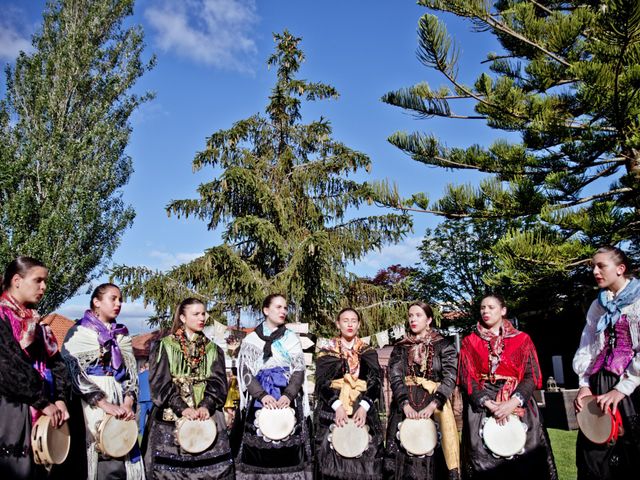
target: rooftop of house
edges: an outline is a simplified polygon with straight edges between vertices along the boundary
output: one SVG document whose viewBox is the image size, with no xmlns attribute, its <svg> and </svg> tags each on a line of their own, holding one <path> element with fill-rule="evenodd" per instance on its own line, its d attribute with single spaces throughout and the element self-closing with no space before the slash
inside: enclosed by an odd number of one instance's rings
<svg viewBox="0 0 640 480">
<path fill-rule="evenodd" d="M 49 325 L 56 339 L 59 348 L 61 348 L 63 342 L 65 338 L 68 331 L 75 323 L 74 321 L 62 315 L 56 313 L 52 313 L 44 317 L 41 321 L 42 325 L 43 324 Z"/>
</svg>

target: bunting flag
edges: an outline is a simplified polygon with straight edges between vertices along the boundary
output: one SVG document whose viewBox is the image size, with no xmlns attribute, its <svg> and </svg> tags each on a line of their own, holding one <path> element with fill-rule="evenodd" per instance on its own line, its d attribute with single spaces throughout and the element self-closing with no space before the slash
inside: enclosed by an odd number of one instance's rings
<svg viewBox="0 0 640 480">
<path fill-rule="evenodd" d="M 404 324 L 399 324 L 394 326 L 387 330 L 389 337 L 389 343 L 394 344 L 400 340 L 405 336 L 405 328 Z"/>
<path fill-rule="evenodd" d="M 227 326 L 216 320 L 214 322 L 214 334 L 213 332 L 214 338 L 216 343 L 225 341 L 227 333 Z"/>
<path fill-rule="evenodd" d="M 287 324 L 287 328 L 295 332 L 300 339 L 305 354 L 310 353 L 315 350 L 316 352 L 326 346 L 331 339 L 327 338 L 316 338 L 315 335 L 309 333 L 308 324 L 294 323 Z M 406 334 L 406 328 L 404 323 L 393 326 L 387 329 L 361 339 L 366 345 L 371 345 L 373 337 L 379 349 L 389 345 L 393 345 L 402 339 Z M 204 334 L 224 349 L 228 349 L 231 345 L 227 343 L 228 337 L 238 335 L 243 336 L 247 333 L 229 327 L 216 320 L 213 325 L 205 326 Z M 241 338 L 237 338 L 229 343 L 235 344 L 240 342 Z M 308 365 L 309 361 L 308 355 L 305 355 L 305 359 Z"/>
<path fill-rule="evenodd" d="M 300 341 L 303 349 L 305 351 L 309 349 L 315 345 L 314 341 L 310 338 L 305 336 L 299 336 Z"/>
<path fill-rule="evenodd" d="M 309 332 L 309 324 L 307 323 L 301 323 L 294 322 L 290 323 L 286 323 L 285 326 L 287 329 L 293 331 L 294 333 L 301 334 L 308 334 Z"/>
<path fill-rule="evenodd" d="M 375 337 L 379 348 L 381 348 L 389 344 L 389 336 L 388 331 L 383 331 L 375 334 Z"/>
</svg>

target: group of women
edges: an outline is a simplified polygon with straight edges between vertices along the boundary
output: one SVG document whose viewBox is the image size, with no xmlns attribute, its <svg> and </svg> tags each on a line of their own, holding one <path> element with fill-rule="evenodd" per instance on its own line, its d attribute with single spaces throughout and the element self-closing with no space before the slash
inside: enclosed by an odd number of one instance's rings
<svg viewBox="0 0 640 480">
<path fill-rule="evenodd" d="M 297 336 L 285 327 L 287 304 L 284 295 L 268 295 L 263 304 L 264 321 L 243 340 L 238 357 L 240 407 L 228 432 L 223 413 L 228 388 L 223 352 L 203 334 L 207 313 L 203 302 L 189 297 L 177 307 L 171 332 L 155 344 L 149 357 L 149 379 L 153 405 L 141 448 L 134 447 L 125 457 L 111 458 L 99 448 L 96 429 L 106 415 L 134 422 L 137 390 L 137 369 L 126 327 L 116 322 L 123 301 L 118 286 L 104 283 L 91 294 L 90 308 L 69 332 L 60 352 L 49 328 L 39 323 L 34 307 L 44 294 L 48 269 L 32 257 L 19 257 L 6 268 L 0 307 L 0 477 L 24 479 L 55 477 L 101 479 L 208 479 L 212 478 L 353 479 L 489 479 L 558 479 L 554 459 L 533 393 L 543 382 L 535 348 L 529 336 L 515 328 L 506 317 L 506 306 L 501 296 L 490 294 L 481 301 L 479 320 L 474 331 L 462 340 L 459 355 L 451 341 L 432 329 L 433 310 L 421 301 L 409 306 L 406 336 L 394 346 L 387 368 L 392 397 L 386 429 L 381 425 L 379 406 L 382 378 L 376 351 L 357 337 L 362 318 L 354 308 L 343 309 L 336 318 L 337 335 L 319 346 L 316 365 L 315 408 L 311 416 L 302 346 Z M 601 291 L 588 312 L 586 325 L 573 364 L 581 383 L 574 407 L 580 412 L 587 397 L 594 394 L 601 409 L 621 412 L 623 435 L 614 443 L 595 445 L 580 433 L 577 444 L 578 479 L 627 479 L 639 470 L 640 464 L 640 281 L 631 278 L 628 258 L 616 247 L 603 247 L 595 254 L 593 273 Z M 72 439 L 70 460 L 49 470 L 34 463 L 30 442 L 31 427 L 39 416 L 47 416 L 56 428 L 69 421 Z M 494 455 L 479 434 L 489 420 L 501 426 L 514 420 L 525 427 L 524 449 L 511 456 Z M 433 454 L 411 454 L 399 436 L 399 426 L 412 420 L 433 418 L 438 426 L 438 442 Z M 188 453 L 176 440 L 176 424 L 183 419 L 213 422 L 218 432 L 214 444 L 197 453 Z M 332 444 L 335 431 L 349 423 L 368 430 L 368 444 L 360 456 L 342 455 Z M 260 415 L 287 409 L 295 419 L 285 437 L 274 440 L 261 431 Z M 463 425 L 461 443 L 450 399 L 457 384 L 463 396 Z"/>
</svg>

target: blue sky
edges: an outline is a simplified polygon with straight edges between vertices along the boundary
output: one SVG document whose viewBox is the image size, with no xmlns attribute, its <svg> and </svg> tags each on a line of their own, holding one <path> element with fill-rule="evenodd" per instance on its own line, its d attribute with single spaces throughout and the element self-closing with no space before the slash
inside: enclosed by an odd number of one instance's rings
<svg viewBox="0 0 640 480">
<path fill-rule="evenodd" d="M 193 174 L 190 163 L 211 134 L 255 113 L 263 112 L 275 75 L 266 68 L 266 60 L 274 48 L 272 33 L 287 29 L 301 39 L 306 58 L 299 77 L 331 84 L 340 91 L 340 99 L 313 103 L 303 110 L 305 123 L 322 115 L 332 122 L 335 138 L 371 157 L 373 169 L 361 179 L 394 181 L 403 195 L 426 191 L 433 200 L 441 196 L 446 184 L 475 180 L 470 176 L 417 164 L 387 142 L 386 138 L 396 130 L 432 132 L 450 145 L 488 144 L 497 134 L 479 122 L 456 120 L 418 120 L 401 110 L 385 105 L 379 100 L 383 93 L 423 81 L 439 87 L 445 80 L 419 63 L 416 57 L 418 19 L 428 11 L 411 0 L 324 0 L 320 2 L 281 0 L 138 0 L 130 22 L 143 25 L 147 47 L 145 55 L 157 54 L 157 67 L 138 82 L 136 91 L 154 90 L 156 99 L 140 108 L 131 119 L 133 132 L 128 150 L 136 171 L 123 190 L 125 200 L 134 206 L 137 214 L 133 227 L 126 232 L 112 261 L 119 264 L 142 265 L 163 270 L 198 256 L 204 249 L 220 243 L 219 232 L 208 232 L 202 222 L 167 217 L 164 207 L 173 199 L 194 198 L 197 185 L 214 175 L 210 169 Z M 39 28 L 44 0 L 0 0 L 0 63 L 11 63 L 19 50 L 30 50 L 30 35 Z M 409 265 L 418 261 L 417 249 L 426 227 L 435 225 L 439 219 L 419 213 L 414 218 L 414 232 L 401 243 L 370 254 L 351 269 L 361 275 L 374 275 L 378 269 L 397 263 Z M 470 84 L 478 74 L 487 52 L 499 49 L 490 35 L 472 32 L 470 24 L 443 16 L 461 51 L 460 78 Z M 120 317 L 135 331 L 143 330 L 146 313 L 140 303 L 126 304 Z M 79 294 L 58 310 L 74 318 L 83 312 L 89 296 Z M 353 215 L 384 213 L 381 209 L 371 208 Z"/>
</svg>

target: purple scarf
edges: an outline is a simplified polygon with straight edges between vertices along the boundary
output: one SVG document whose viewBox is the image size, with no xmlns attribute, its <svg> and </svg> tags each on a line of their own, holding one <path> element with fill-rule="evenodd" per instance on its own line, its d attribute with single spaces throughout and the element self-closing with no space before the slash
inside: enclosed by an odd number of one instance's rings
<svg viewBox="0 0 640 480">
<path fill-rule="evenodd" d="M 104 350 L 111 352 L 111 365 L 117 372 L 123 365 L 122 353 L 116 339 L 117 335 L 128 335 L 128 329 L 124 325 L 111 322 L 108 326 L 96 317 L 96 316 L 91 310 L 87 310 L 80 321 L 80 325 L 95 331 L 98 335 L 98 340 L 100 345 Z"/>
</svg>

